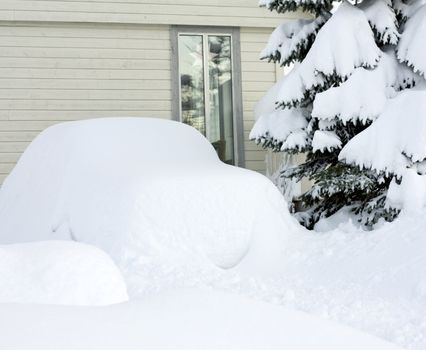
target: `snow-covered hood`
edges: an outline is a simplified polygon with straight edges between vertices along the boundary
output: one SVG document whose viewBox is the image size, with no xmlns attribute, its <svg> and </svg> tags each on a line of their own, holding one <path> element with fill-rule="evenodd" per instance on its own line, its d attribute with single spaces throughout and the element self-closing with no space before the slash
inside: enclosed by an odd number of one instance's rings
<svg viewBox="0 0 426 350">
<path fill-rule="evenodd" d="M 0 190 L 0 243 L 7 243 L 54 239 L 69 239 L 94 244 L 109 252 L 116 260 L 130 260 L 142 257 L 185 255 L 189 257 L 209 260 L 219 267 L 228 268 L 237 265 L 253 247 L 256 234 L 263 235 L 257 246 L 268 245 L 268 256 L 278 249 L 276 238 L 284 232 L 282 218 L 289 215 L 284 201 L 271 182 L 258 173 L 226 165 L 219 160 L 212 146 L 195 129 L 177 122 L 140 118 L 112 118 L 64 123 L 48 128 L 32 142 Z"/>
</svg>

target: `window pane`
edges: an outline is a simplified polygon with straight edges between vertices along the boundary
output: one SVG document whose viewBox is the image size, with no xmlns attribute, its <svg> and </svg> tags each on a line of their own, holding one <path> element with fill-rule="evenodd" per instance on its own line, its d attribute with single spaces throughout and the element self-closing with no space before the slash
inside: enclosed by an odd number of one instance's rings
<svg viewBox="0 0 426 350">
<path fill-rule="evenodd" d="M 234 146 L 233 123 L 233 105 L 232 82 L 231 36 L 208 36 L 209 56 L 209 106 L 207 136 L 217 151 L 221 160 L 230 164 L 234 164 Z"/>
<path fill-rule="evenodd" d="M 200 35 L 179 35 L 179 64 L 181 87 L 181 117 L 183 122 L 192 126 L 199 130 L 202 134 L 206 135 L 205 109 L 204 92 L 204 80 L 203 57 L 203 37 Z"/>
</svg>

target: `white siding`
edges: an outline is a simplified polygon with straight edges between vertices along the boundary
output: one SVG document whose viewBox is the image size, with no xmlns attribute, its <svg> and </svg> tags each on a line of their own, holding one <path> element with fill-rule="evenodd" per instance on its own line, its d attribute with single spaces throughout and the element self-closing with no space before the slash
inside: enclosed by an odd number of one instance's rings
<svg viewBox="0 0 426 350">
<path fill-rule="evenodd" d="M 265 61 L 259 62 L 259 53 L 264 46 L 271 32 L 270 28 L 241 28 L 241 55 L 242 61 L 241 65 L 242 73 L 243 104 L 244 118 L 244 125 L 246 164 L 247 168 L 264 173 L 266 168 L 265 161 L 265 150 L 248 139 L 249 133 L 254 123 L 253 108 L 256 103 L 276 81 L 277 77 L 276 65 Z"/>
<path fill-rule="evenodd" d="M 112 116 L 144 116 L 164 118 L 171 118 L 171 103 L 170 42 L 168 26 L 113 25 L 49 24 L 16 26 L 0 26 L 0 183 L 11 170 L 21 153 L 38 132 L 59 121 Z"/>
<path fill-rule="evenodd" d="M 272 27 L 282 21 L 283 16 L 257 7 L 258 0 L 126 0 L 116 1 L 112 0 L 0 0 L 0 20 L 15 21 L 41 21 L 64 22 L 97 22 L 120 23 L 171 24 L 194 25 L 210 25 L 258 27 Z M 296 16 L 293 14 L 288 14 L 287 18 Z"/>
</svg>

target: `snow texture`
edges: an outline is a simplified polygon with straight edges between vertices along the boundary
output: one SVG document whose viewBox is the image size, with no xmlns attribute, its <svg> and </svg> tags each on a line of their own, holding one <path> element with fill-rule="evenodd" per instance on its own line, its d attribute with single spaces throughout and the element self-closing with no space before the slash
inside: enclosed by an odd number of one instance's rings
<svg viewBox="0 0 426 350">
<path fill-rule="evenodd" d="M 278 96 L 278 100 L 284 106 L 292 106 L 301 102 L 311 95 L 311 91 L 323 87 L 326 83 L 328 78 L 335 76 L 344 78 L 350 76 L 356 68 L 361 67 L 371 68 L 376 66 L 381 56 L 381 52 L 374 40 L 373 32 L 363 11 L 345 1 L 339 7 L 335 13 L 320 30 L 313 45 L 304 60 L 289 73 L 282 82 Z"/>
<path fill-rule="evenodd" d="M 396 179 L 393 179 L 388 191 L 387 198 L 387 202 L 391 207 L 400 209 L 406 212 L 413 213 L 420 212 L 426 207 L 426 176 L 420 174 L 414 169 L 405 169 L 402 176 L 400 183 L 397 183 Z"/>
<path fill-rule="evenodd" d="M 275 263 L 280 270 L 270 276 L 258 275 L 254 276 L 251 270 L 241 271 L 237 269 L 223 270 L 204 264 L 193 264 L 189 259 L 183 264 L 169 264 L 166 260 L 156 261 L 141 261 L 139 265 L 129 266 L 125 273 L 131 296 L 145 298 L 171 289 L 193 287 L 203 287 L 230 292 L 284 306 L 289 309 L 303 311 L 325 319 L 338 322 L 386 339 L 407 349 L 424 350 L 426 345 L 426 261 L 424 228 L 426 224 L 424 211 L 415 216 L 403 216 L 392 224 L 386 224 L 374 231 L 363 231 L 345 217 L 345 213 L 341 214 L 336 223 L 328 223 L 328 227 L 322 226 L 322 230 L 327 231 L 334 226 L 336 231 L 319 233 L 307 231 L 301 228 L 297 231 L 283 231 L 284 241 L 282 254 Z"/>
<path fill-rule="evenodd" d="M 363 10 L 370 24 L 374 31 L 379 42 L 384 45 L 388 44 L 395 45 L 397 44 L 400 36 L 398 31 L 396 15 L 393 9 L 391 0 L 364 0 L 358 7 Z"/>
<path fill-rule="evenodd" d="M 426 159 L 426 117 L 426 91 L 407 90 L 402 92 L 396 97 L 388 102 L 382 114 L 372 125 L 349 141 L 339 155 L 339 159 L 348 163 L 357 165 L 361 168 L 371 168 L 379 172 L 395 174 L 399 177 L 403 175 L 407 167 L 411 167 L 413 163 L 420 162 Z"/>
<path fill-rule="evenodd" d="M 23 244 L 0 245 L 0 303 L 28 303 L 74 305 L 105 305 L 124 302 L 128 300 L 126 285 L 120 272 L 109 256 L 99 249 L 88 245 L 72 242 L 48 241 Z M 8 348 L 3 343 L 2 347 Z"/>
<path fill-rule="evenodd" d="M 257 142 L 263 144 L 267 139 L 274 143 L 281 144 L 286 143 L 289 137 L 297 135 L 302 132 L 303 136 L 302 136 L 292 143 L 292 138 L 290 140 L 292 148 L 297 147 L 302 148 L 306 145 L 307 137 L 303 130 L 307 127 L 307 121 L 300 109 L 292 109 L 290 110 L 287 109 L 283 110 L 277 110 L 273 113 L 261 116 L 254 126 L 249 137 Z M 285 144 L 281 146 L 281 150 L 285 150 L 289 146 Z"/>
<path fill-rule="evenodd" d="M 290 348 L 384 349 L 393 348 L 376 339 L 269 305 L 199 293 L 158 295 L 174 289 L 193 287 L 227 291 L 303 311 L 365 331 L 410 349 L 423 350 L 426 346 L 426 292 L 425 215 L 405 216 L 372 232 L 365 232 L 339 217 L 338 230 L 323 233 L 309 232 L 295 225 L 279 192 L 262 176 L 221 164 L 208 142 L 188 126 L 160 120 L 125 118 L 66 123 L 47 129 L 29 147 L 0 191 L 0 239 L 7 242 L 61 238 L 88 241 L 108 251 L 119 264 L 126 281 L 131 298 L 145 298 L 120 305 L 102 308 L 77 308 L 13 305 L 0 305 L 0 344 L 8 349 L 67 349 L 122 348 L 127 350 L 145 348 L 224 349 L 228 348 L 257 349 L 277 345 L 277 349 Z M 53 231 L 58 216 L 66 229 Z M 164 143 L 158 143 L 159 134 L 164 137 Z"/>
<path fill-rule="evenodd" d="M 342 143 L 339 137 L 332 131 L 330 131 L 316 130 L 312 142 L 313 153 L 318 151 L 323 152 L 326 150 L 331 151 L 335 149 L 340 149 L 342 144 Z"/>
<path fill-rule="evenodd" d="M 324 15 L 318 17 L 315 19 L 301 19 L 283 23 L 276 28 L 271 35 L 266 46 L 261 53 L 261 59 L 268 59 L 278 61 L 280 65 L 288 65 L 304 52 L 309 49 L 309 46 L 314 39 L 317 32 L 322 25 L 328 20 L 329 16 Z"/>
<path fill-rule="evenodd" d="M 426 36 L 426 5 L 423 5 L 408 19 L 399 43 L 397 50 L 398 59 L 402 62 L 404 62 L 414 69 L 415 72 L 420 74 L 424 77 L 426 77 L 426 62 L 425 58 L 426 54 L 426 49 L 424 43 L 424 39 Z"/>
<path fill-rule="evenodd" d="M 293 229 L 280 213 L 286 212 L 286 203 L 277 189 L 269 180 L 257 173 L 227 165 L 220 162 L 211 144 L 196 130 L 184 124 L 170 121 L 141 118 L 112 118 L 70 122 L 56 125 L 45 130 L 31 143 L 0 190 L 0 243 L 8 243 L 55 239 L 73 240 L 96 245 L 109 253 L 120 267 L 167 258 L 170 266 L 185 260 L 227 268 L 241 264 L 255 270 L 271 269 L 267 262 L 280 254 L 282 232 Z"/>
<path fill-rule="evenodd" d="M 413 85 L 416 80 L 415 76 L 411 70 L 397 61 L 394 53 L 391 49 L 383 53 L 378 66 L 374 69 L 357 68 L 351 76 L 343 83 L 337 87 L 334 87 L 316 95 L 313 105 L 312 117 L 324 120 L 332 120 L 336 117 L 344 123 L 360 121 L 365 124 L 366 122 L 375 120 L 383 111 L 387 103 L 388 99 L 394 97 L 397 91 L 402 87 Z"/>
<path fill-rule="evenodd" d="M 256 122 L 250 133 L 249 138 L 264 146 L 268 142 L 274 143 L 276 150 L 283 150 L 293 148 L 297 148 L 301 149 L 306 146 L 308 136 L 305 130 L 308 124 L 303 110 L 294 108 L 290 110 L 286 109 L 284 110 L 275 108 L 275 103 L 278 93 L 285 78 L 283 78 L 273 86 L 262 98 L 256 105 L 254 111 Z"/>
<path fill-rule="evenodd" d="M 0 342 L 6 350 L 44 350 L 48 349 L 75 350 L 91 350 L 95 349 L 112 350 L 120 349 L 133 350 L 147 349 L 164 350 L 170 349 L 203 350 L 233 349 L 256 350 L 267 348 L 271 350 L 286 349 L 311 350 L 315 348 L 331 350 L 356 350 L 363 349 L 386 350 L 396 350 L 401 348 L 366 334 L 298 312 L 290 311 L 280 307 L 240 297 L 209 291 L 186 290 L 165 293 L 160 295 L 115 306 L 100 308 L 82 308 L 48 307 L 13 305 L 0 305 Z"/>
<path fill-rule="evenodd" d="M 285 265 L 282 282 L 276 282 L 284 294 L 280 299 L 278 290 L 272 293 L 282 304 L 291 305 L 300 310 L 309 311 L 360 329 L 365 330 L 399 344 L 405 348 L 423 350 L 426 346 L 426 255 L 424 249 L 426 242 L 424 232 L 425 218 L 424 212 L 410 216 L 404 214 L 392 224 L 387 223 L 374 231 L 362 231 L 351 222 L 349 214 L 346 222 L 340 218 L 341 223 L 336 230 L 320 234 L 308 232 L 302 233 L 287 242 L 285 256 L 281 263 Z"/>
</svg>

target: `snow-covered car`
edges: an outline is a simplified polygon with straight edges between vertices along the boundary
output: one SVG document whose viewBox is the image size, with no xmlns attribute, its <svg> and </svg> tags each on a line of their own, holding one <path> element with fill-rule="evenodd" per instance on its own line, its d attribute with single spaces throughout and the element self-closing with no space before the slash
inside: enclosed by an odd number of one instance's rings
<svg viewBox="0 0 426 350">
<path fill-rule="evenodd" d="M 270 269 L 282 246 L 279 242 L 286 230 L 291 230 L 293 221 L 289 217 L 285 202 L 277 189 L 267 178 L 255 172 L 227 165 L 221 162 L 211 144 L 195 129 L 178 122 L 144 118 L 107 118 L 57 124 L 45 130 L 32 142 L 0 189 L 0 244 L 55 239 L 73 240 L 93 244 L 100 247 L 110 254 L 122 268 L 127 262 L 143 258 L 147 260 L 162 257 L 208 262 L 222 268 L 231 268 L 241 263 L 251 268 Z"/>
</svg>

